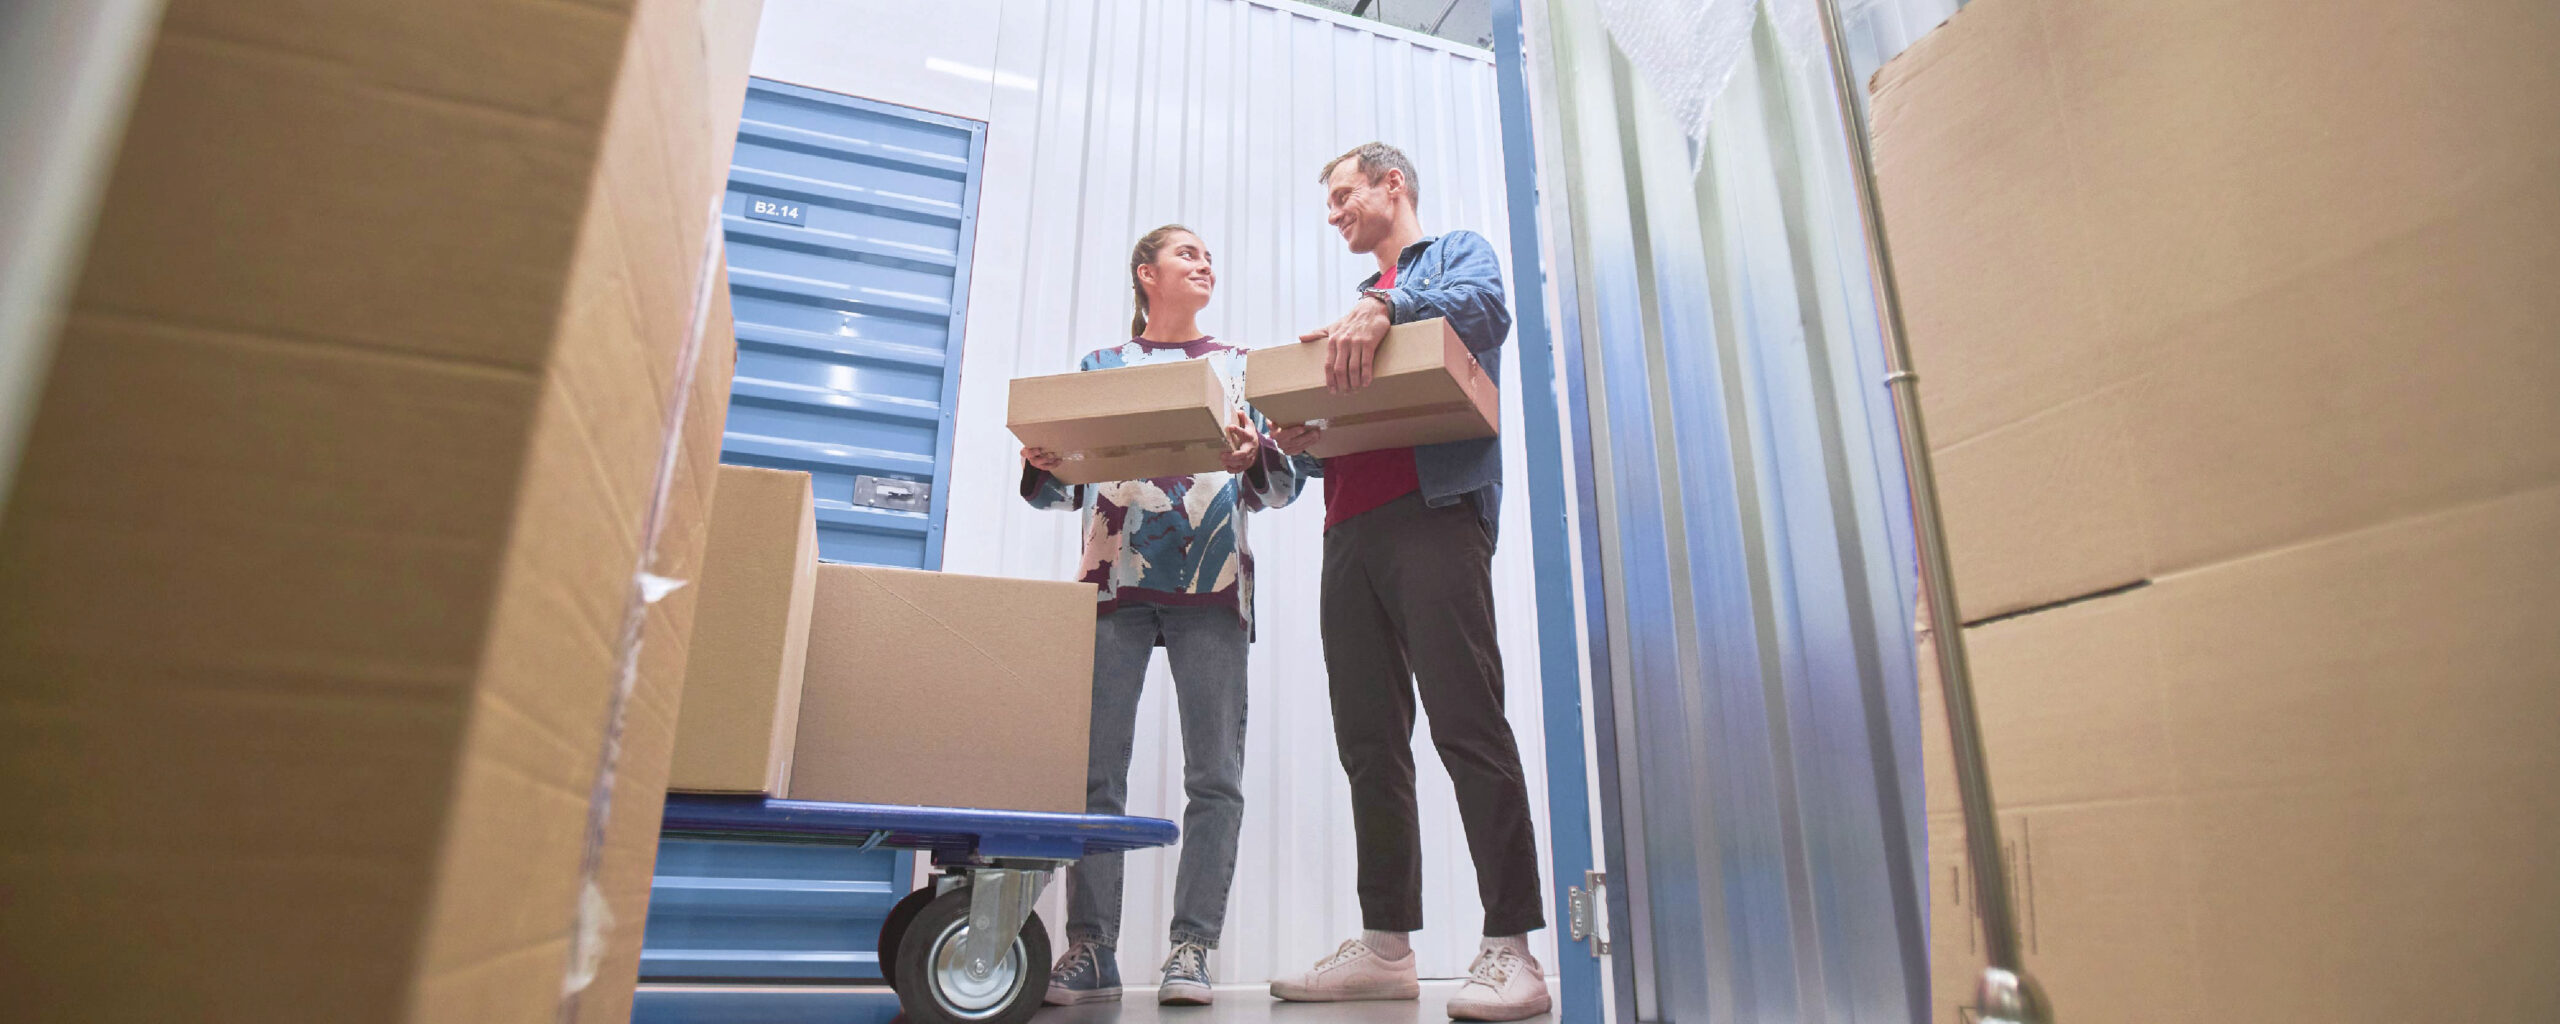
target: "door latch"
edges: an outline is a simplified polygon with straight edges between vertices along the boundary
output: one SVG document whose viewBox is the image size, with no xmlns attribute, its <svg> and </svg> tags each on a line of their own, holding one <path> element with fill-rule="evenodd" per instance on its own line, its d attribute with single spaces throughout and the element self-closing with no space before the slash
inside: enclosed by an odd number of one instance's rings
<svg viewBox="0 0 2560 1024">
<path fill-rule="evenodd" d="M 1600 894 L 1606 883 L 1606 873 L 1596 870 L 1585 871 L 1584 885 L 1568 887 L 1568 936 L 1573 941 L 1589 941 L 1594 956 L 1608 955 L 1611 951 L 1610 941 L 1599 932 L 1598 921 Z"/>
</svg>

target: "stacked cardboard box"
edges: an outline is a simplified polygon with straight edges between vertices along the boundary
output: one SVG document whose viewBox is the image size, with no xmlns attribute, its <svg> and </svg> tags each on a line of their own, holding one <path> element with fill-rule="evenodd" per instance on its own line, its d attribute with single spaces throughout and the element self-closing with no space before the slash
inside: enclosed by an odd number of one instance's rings
<svg viewBox="0 0 2560 1024">
<path fill-rule="evenodd" d="M 807 473 L 724 465 L 706 555 L 698 638 L 692 648 L 669 789 L 683 792 L 788 795 L 787 783 L 799 718 L 817 565 L 811 478 Z"/>
<path fill-rule="evenodd" d="M 535 1020 L 609 1012 L 618 995 L 583 984 L 634 935 L 655 840 L 649 777 L 662 776 L 684 627 L 681 604 L 647 604 L 640 574 L 683 575 L 699 536 L 703 421 L 674 414 L 721 350 L 711 206 L 733 141 L 755 2 L 650 0 L 622 7 L 174 1 L 156 40 L 0 534 L 0 792 L 13 820 L 0 834 L 0 973 L 14 1021 Z"/>
<path fill-rule="evenodd" d="M 2067 1019 L 2388 1021 L 2444 1011 L 2501 1020 L 2560 1020 L 2560 879 L 2548 866 L 2560 836 L 2560 530 L 2560 209 L 2560 20 L 2533 3 L 2445 9 L 2368 2 L 1979 0 L 1879 74 L 1874 105 L 1879 172 L 1931 428 L 2006 849 L 2031 960 Z M 1956 1022 L 1980 955 L 1936 692 L 1926 694 L 1937 1019 Z"/>
</svg>

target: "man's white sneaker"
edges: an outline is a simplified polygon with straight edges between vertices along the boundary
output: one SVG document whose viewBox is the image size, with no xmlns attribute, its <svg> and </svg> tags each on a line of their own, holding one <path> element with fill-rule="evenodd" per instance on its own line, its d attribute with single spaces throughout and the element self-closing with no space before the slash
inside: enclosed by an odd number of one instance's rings
<svg viewBox="0 0 2560 1024">
<path fill-rule="evenodd" d="M 1507 946 L 1486 948 L 1471 967 L 1469 978 L 1452 998 L 1447 1009 L 1453 1020 L 1475 1022 L 1509 1022 L 1548 1013 L 1552 1003 L 1541 968 L 1534 960 Z"/>
<path fill-rule="evenodd" d="M 1415 957 L 1409 952 L 1401 958 L 1389 959 L 1357 939 L 1344 942 L 1337 951 L 1303 974 L 1272 981 L 1271 992 L 1275 998 L 1297 1002 L 1326 1002 L 1418 999 L 1420 993 Z"/>
</svg>

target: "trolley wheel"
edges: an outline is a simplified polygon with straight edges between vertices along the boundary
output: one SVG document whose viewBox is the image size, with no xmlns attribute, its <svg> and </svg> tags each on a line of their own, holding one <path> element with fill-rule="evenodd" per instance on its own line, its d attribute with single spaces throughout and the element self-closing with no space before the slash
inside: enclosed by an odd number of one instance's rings
<svg viewBox="0 0 2560 1024">
<path fill-rule="evenodd" d="M 894 987 L 897 976 L 897 955 L 902 940 L 914 918 L 936 895 L 935 885 L 929 880 L 924 887 L 913 890 L 896 903 L 884 919 L 875 948 L 878 956 L 878 964 L 885 981 Z"/>
<path fill-rule="evenodd" d="M 1029 916 L 1018 934 L 985 978 L 971 978 L 962 959 L 963 939 L 967 933 L 971 898 L 970 887 L 962 886 L 928 900 L 909 922 L 896 948 L 892 985 L 909 1020 L 917 1024 L 1023 1024 L 1040 1008 L 1050 977 L 1050 947 L 1046 927 L 1035 912 Z"/>
</svg>

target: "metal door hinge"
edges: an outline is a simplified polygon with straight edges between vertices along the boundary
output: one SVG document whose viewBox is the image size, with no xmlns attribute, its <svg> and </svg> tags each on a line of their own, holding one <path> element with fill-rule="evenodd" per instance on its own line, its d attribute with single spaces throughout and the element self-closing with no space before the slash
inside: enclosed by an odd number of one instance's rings
<svg viewBox="0 0 2560 1024">
<path fill-rule="evenodd" d="M 1600 894 L 1606 883 L 1606 874 L 1597 870 L 1585 872 L 1584 885 L 1568 887 L 1568 934 L 1571 941 L 1589 941 L 1594 956 L 1608 955 L 1612 948 L 1606 936 L 1601 934 L 1597 924 L 1599 912 Z"/>
</svg>

